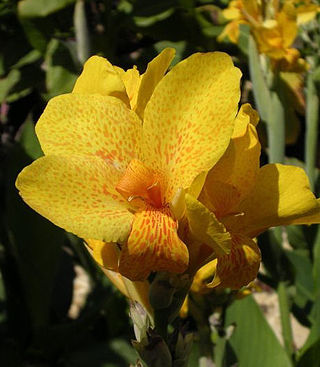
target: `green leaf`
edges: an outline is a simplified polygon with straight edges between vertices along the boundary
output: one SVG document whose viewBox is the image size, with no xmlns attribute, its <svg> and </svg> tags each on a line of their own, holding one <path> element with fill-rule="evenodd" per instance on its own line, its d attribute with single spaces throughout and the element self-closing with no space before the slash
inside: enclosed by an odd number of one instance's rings
<svg viewBox="0 0 320 367">
<path fill-rule="evenodd" d="M 318 339 L 315 343 L 310 346 L 301 356 L 298 361 L 296 367 L 320 367 L 320 339 Z"/>
<path fill-rule="evenodd" d="M 31 92 L 33 88 L 37 87 L 37 84 L 41 84 L 43 77 L 43 72 L 37 65 L 33 64 L 28 64 L 30 65 L 26 65 L 20 69 L 14 69 L 9 73 L 10 77 L 14 73 L 16 74 L 16 78 L 15 83 L 12 84 L 6 94 L 5 100 L 10 103 L 15 101 L 25 96 Z M 17 77 L 19 74 L 19 78 Z"/>
<path fill-rule="evenodd" d="M 46 49 L 48 43 L 50 38 L 50 34 L 52 30 L 52 25 L 49 19 L 37 18 L 26 18 L 20 17 L 20 21 L 23 28 L 26 36 L 29 42 L 32 46 L 34 48 L 43 54 L 45 53 Z"/>
<path fill-rule="evenodd" d="M 291 246 L 295 249 L 308 249 L 309 247 L 307 239 L 304 232 L 304 228 L 305 227 L 301 226 L 289 225 L 291 226 L 286 226 L 286 230 L 288 237 L 288 241 Z"/>
<path fill-rule="evenodd" d="M 47 65 L 46 81 L 47 89 L 49 93 L 49 98 L 60 94 L 67 93 L 71 92 L 78 74 L 78 70 L 74 63 L 72 56 L 69 49 L 65 43 L 58 40 L 54 39 L 48 44 L 47 52 L 45 58 Z"/>
<path fill-rule="evenodd" d="M 314 257 L 313 271 L 313 275 L 315 290 L 315 300 L 312 308 L 311 315 L 310 319 L 311 319 L 312 324 L 308 338 L 304 345 L 302 349 L 302 354 L 315 343 L 320 337 L 320 283 L 319 279 L 320 271 L 320 267 L 319 263 L 320 257 L 320 226 L 318 225 L 317 235 L 315 239 L 313 251 Z"/>
<path fill-rule="evenodd" d="M 17 265 L 17 271 L 23 288 L 26 305 L 33 326 L 35 330 L 48 325 L 49 321 L 53 287 L 56 272 L 63 244 L 65 240 L 65 235 L 63 231 L 36 213 L 22 201 L 14 184 L 16 178 L 19 171 L 28 164 L 31 163 L 31 159 L 26 155 L 25 151 L 32 151 L 34 155 L 37 151 L 30 147 L 36 147 L 36 141 L 32 142 L 35 137 L 31 131 L 23 132 L 23 138 L 20 146 L 18 143 L 11 155 L 11 159 L 8 163 L 8 175 L 6 185 L 7 189 L 6 194 L 6 220 L 9 231 L 10 246 Z M 29 124 L 27 124 L 27 129 L 31 129 Z"/>
<path fill-rule="evenodd" d="M 6 77 L 0 80 L 0 103 L 4 101 L 5 101 L 11 90 L 19 81 L 21 76 L 21 72 L 18 70 L 13 70 L 9 72 L 9 73 Z"/>
<path fill-rule="evenodd" d="M 235 330 L 230 339 L 230 341 L 239 362 L 238 367 L 266 367 L 275 366 L 288 367 L 292 366 L 288 356 L 265 319 L 259 307 L 251 295 L 239 301 L 234 302 L 226 311 L 226 325 L 235 324 Z"/>
<path fill-rule="evenodd" d="M 31 51 L 27 53 L 22 57 L 18 60 L 16 64 L 12 65 L 12 68 L 20 68 L 26 65 L 27 65 L 31 64 L 40 59 L 41 55 L 37 50 L 31 50 Z"/>
<path fill-rule="evenodd" d="M 312 270 L 312 264 L 309 258 L 309 252 L 306 250 L 297 250 L 293 251 L 285 251 L 285 253 L 292 265 L 295 273 L 295 283 L 297 294 L 295 300 L 299 307 L 304 307 L 305 303 L 314 299 L 314 286 Z"/>
<path fill-rule="evenodd" d="M 253 84 L 253 92 L 256 104 L 260 115 L 262 119 L 266 122 L 268 119 L 269 111 L 268 111 L 271 101 L 270 93 L 267 85 L 266 80 L 260 65 L 259 55 L 256 44 L 252 36 L 249 36 L 249 46 L 248 50 L 249 62 L 250 77 Z"/>
<path fill-rule="evenodd" d="M 186 41 L 173 42 L 167 41 L 161 41 L 154 44 L 154 48 L 156 49 L 157 53 L 159 53 L 168 47 L 176 49 L 176 53 L 174 58 L 171 64 L 171 67 L 175 65 L 183 59 L 186 49 Z"/>
<path fill-rule="evenodd" d="M 40 145 L 35 133 L 35 128 L 33 122 L 29 119 L 24 125 L 22 133 L 20 139 L 20 143 L 28 156 L 33 159 L 37 159 L 43 155 Z"/>
<path fill-rule="evenodd" d="M 18 7 L 18 11 L 20 16 L 25 18 L 44 17 L 48 16 L 50 14 L 60 10 L 66 7 L 75 2 L 75 0 L 24 0 L 19 2 Z"/>
<path fill-rule="evenodd" d="M 104 342 L 98 343 L 93 343 L 82 348 L 74 352 L 69 354 L 68 361 L 70 366 L 85 367 L 128 367 L 129 363 L 134 364 L 138 358 L 138 355 L 128 343 L 122 340 L 118 339 L 116 340 L 112 340 L 109 345 Z"/>
<path fill-rule="evenodd" d="M 244 24 L 240 24 L 238 46 L 242 52 L 246 55 L 248 54 L 249 46 L 250 28 L 250 26 Z"/>
<path fill-rule="evenodd" d="M 314 262 L 313 265 L 313 273 L 315 285 L 315 287 L 318 293 L 320 293 L 320 225 L 314 225 L 312 226 L 316 231 L 316 235 L 314 240 L 313 251 Z"/>
</svg>

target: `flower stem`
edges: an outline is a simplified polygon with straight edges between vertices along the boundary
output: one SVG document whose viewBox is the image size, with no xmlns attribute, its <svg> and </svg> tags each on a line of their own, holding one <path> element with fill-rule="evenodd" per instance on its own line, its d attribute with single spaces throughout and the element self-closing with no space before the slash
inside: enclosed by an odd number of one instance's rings
<svg viewBox="0 0 320 367">
<path fill-rule="evenodd" d="M 271 102 L 269 107 L 267 124 L 267 128 L 269 151 L 269 163 L 283 163 L 285 155 L 285 116 L 284 109 L 278 94 L 275 90 L 270 91 Z"/>
<path fill-rule="evenodd" d="M 203 325 L 199 327 L 199 352 L 200 356 L 199 361 L 199 367 L 215 367 L 215 365 L 213 361 L 213 356 L 214 346 L 211 339 L 211 331 L 209 325 Z"/>
<path fill-rule="evenodd" d="M 83 64 L 90 56 L 90 40 L 85 11 L 85 0 L 77 0 L 74 11 L 74 23 L 76 42 L 77 53 L 79 61 Z"/>
<path fill-rule="evenodd" d="M 290 311 L 288 303 L 288 298 L 284 281 L 280 281 L 278 285 L 278 295 L 280 314 L 282 330 L 282 334 L 286 350 L 290 358 L 292 358 L 294 351 L 294 346 L 292 330 L 290 318 Z"/>
<path fill-rule="evenodd" d="M 314 190 L 315 186 L 316 162 L 317 147 L 318 131 L 318 125 L 319 103 L 317 92 L 313 77 L 313 72 L 307 74 L 306 107 L 306 126 L 305 145 L 305 149 L 306 171 L 310 182 L 311 190 Z"/>
<path fill-rule="evenodd" d="M 266 58 L 259 55 L 256 44 L 252 36 L 249 37 L 249 65 L 250 75 L 253 85 L 253 92 L 256 104 L 260 115 L 262 119 L 266 124 L 269 148 L 269 163 L 283 163 L 285 154 L 285 116 L 284 109 L 279 96 L 280 89 L 279 84 L 279 76 L 271 71 Z"/>
</svg>

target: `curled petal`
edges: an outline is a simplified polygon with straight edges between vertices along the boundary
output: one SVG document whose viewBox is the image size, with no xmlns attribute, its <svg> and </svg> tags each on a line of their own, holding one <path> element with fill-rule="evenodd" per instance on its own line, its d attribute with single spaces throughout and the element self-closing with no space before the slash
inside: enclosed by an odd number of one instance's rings
<svg viewBox="0 0 320 367">
<path fill-rule="evenodd" d="M 259 268 L 261 259 L 260 251 L 255 241 L 244 236 L 234 235 L 232 239 L 233 243 L 231 253 L 218 258 L 217 261 L 216 272 L 213 281 L 207 284 L 207 287 L 212 288 L 216 287 L 225 288 L 238 289 L 250 283 L 254 279 L 256 278 Z"/>
<path fill-rule="evenodd" d="M 120 251 L 116 244 L 112 243 L 106 243 L 102 241 L 90 239 L 85 239 L 85 241 L 91 250 L 90 252 L 93 257 L 98 264 L 104 268 L 109 270 L 118 271 L 118 266 Z"/>
<path fill-rule="evenodd" d="M 155 88 L 161 79 L 162 79 L 171 63 L 175 55 L 175 49 L 171 48 L 165 48 L 161 53 L 150 62 L 148 64 L 146 71 L 142 76 L 137 97 L 137 101 L 135 109 L 136 113 L 143 119 L 145 108 Z"/>
<path fill-rule="evenodd" d="M 123 276 L 115 270 L 105 269 L 104 265 L 100 264 L 96 257 L 94 253 L 94 247 L 102 247 L 102 244 L 107 245 L 111 245 L 98 241 L 91 240 L 85 239 L 88 244 L 87 248 L 89 252 L 95 259 L 99 264 L 102 270 L 116 288 L 124 295 L 132 301 L 136 301 L 142 305 L 147 311 L 152 320 L 153 314 L 153 310 L 150 304 L 149 299 L 149 285 L 148 281 L 139 282 L 141 281 L 133 282 Z M 109 264 L 110 266 L 111 262 L 105 258 L 104 264 Z M 108 249 L 108 255 L 110 255 L 109 248 Z M 111 253 L 111 258 L 113 255 Z"/>
<path fill-rule="evenodd" d="M 231 237 L 222 223 L 219 222 L 215 216 L 214 213 L 210 212 L 207 208 L 196 199 L 191 196 L 187 194 L 186 197 L 186 216 L 188 220 L 191 233 L 195 238 L 197 240 L 205 244 L 213 249 L 214 253 L 218 256 L 220 256 L 230 252 L 231 244 Z"/>
<path fill-rule="evenodd" d="M 193 282 L 191 286 L 191 291 L 195 293 L 199 293 L 202 294 L 207 293 L 211 290 L 207 286 L 208 282 L 212 280 L 216 272 L 217 264 L 218 259 L 214 259 L 205 265 L 200 268 L 195 275 L 194 278 Z"/>
<path fill-rule="evenodd" d="M 181 273 L 185 271 L 188 265 L 189 256 L 187 247 L 179 238 L 177 232 L 177 222 L 165 211 L 150 209 L 135 214 L 132 229 L 127 244 L 122 246 L 119 268 L 119 272 L 123 275 L 132 280 L 145 280 L 151 272 L 158 271 L 166 271 L 174 273 Z"/>
<path fill-rule="evenodd" d="M 141 82 L 141 76 L 139 72 L 136 67 L 135 65 L 133 68 L 126 71 L 118 67 L 114 67 L 118 72 L 122 79 L 125 86 L 130 103 L 130 105 L 131 109 L 135 110 L 137 103 L 138 94 Z"/>
<path fill-rule="evenodd" d="M 98 94 L 104 96 L 112 96 L 121 99 L 129 107 L 129 100 L 127 95 L 125 86 L 118 72 L 108 60 L 102 57 L 96 56 L 91 56 L 86 62 L 83 70 L 76 82 L 72 93 L 89 94 Z"/>
</svg>

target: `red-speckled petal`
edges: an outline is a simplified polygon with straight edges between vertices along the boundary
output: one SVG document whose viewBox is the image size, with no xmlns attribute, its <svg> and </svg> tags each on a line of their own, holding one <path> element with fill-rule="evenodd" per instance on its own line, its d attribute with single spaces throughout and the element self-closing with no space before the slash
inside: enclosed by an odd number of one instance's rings
<svg viewBox="0 0 320 367">
<path fill-rule="evenodd" d="M 234 235 L 232 239 L 233 244 L 232 246 L 231 253 L 218 258 L 215 276 L 212 282 L 206 285 L 210 288 L 216 287 L 223 288 L 240 289 L 241 287 L 246 285 L 256 278 L 259 269 L 261 257 L 259 249 L 255 241 L 244 236 Z"/>
<path fill-rule="evenodd" d="M 179 238 L 177 234 L 177 222 L 166 211 L 154 210 L 146 210 L 135 214 L 132 228 L 127 245 L 123 246 L 120 257 L 119 272 L 123 275 L 132 280 L 145 280 L 151 272 L 158 271 L 166 271 L 174 273 L 181 273 L 185 271 L 188 265 L 188 250 L 185 244 Z"/>
<path fill-rule="evenodd" d="M 208 171 L 220 158 L 228 146 L 234 125 L 234 119 L 237 111 L 240 94 L 239 84 L 241 73 L 233 64 L 231 58 L 225 53 L 215 52 L 203 54 L 198 53 L 191 56 L 178 64 L 168 73 L 164 76 L 156 87 L 145 109 L 143 130 L 144 132 L 141 153 L 141 160 L 154 169 L 164 173 L 168 180 L 166 199 L 170 201 L 178 188 L 189 188 L 196 177 L 204 171 Z"/>
<path fill-rule="evenodd" d="M 27 167 L 19 174 L 16 184 L 24 201 L 36 211 L 57 225 L 81 237 L 102 240 L 108 242 L 122 242 L 126 240 L 130 232 L 133 216 L 127 209 L 127 203 L 114 188 L 117 181 L 117 171 L 98 157 L 78 155 L 68 156 L 46 156 L 37 160 Z"/>
<path fill-rule="evenodd" d="M 124 170 L 132 158 L 133 160 L 137 137 L 141 130 L 141 122 L 135 113 L 127 108 L 123 102 L 116 98 L 112 97 L 96 95 L 67 94 L 53 98 L 48 104 L 44 112 L 40 118 L 36 126 L 36 132 L 43 150 L 46 155 L 51 154 L 87 154 L 99 156 L 119 170 Z"/>
</svg>

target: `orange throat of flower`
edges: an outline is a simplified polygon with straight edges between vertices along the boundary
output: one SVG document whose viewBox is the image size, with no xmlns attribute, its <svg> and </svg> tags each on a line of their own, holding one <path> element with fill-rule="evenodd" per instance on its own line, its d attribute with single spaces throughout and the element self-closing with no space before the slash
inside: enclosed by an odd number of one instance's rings
<svg viewBox="0 0 320 367">
<path fill-rule="evenodd" d="M 134 159 L 129 164 L 124 174 L 121 178 L 116 187 L 116 190 L 129 202 L 138 207 L 149 206 L 159 209 L 164 207 L 165 205 L 163 194 L 163 180 L 162 175 L 147 167 L 139 160 Z"/>
</svg>

